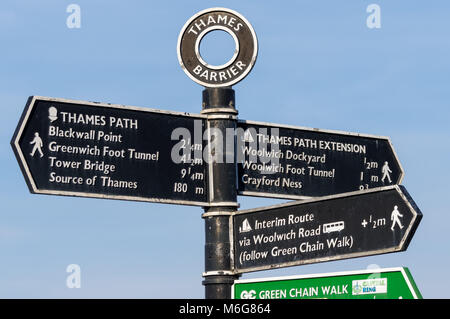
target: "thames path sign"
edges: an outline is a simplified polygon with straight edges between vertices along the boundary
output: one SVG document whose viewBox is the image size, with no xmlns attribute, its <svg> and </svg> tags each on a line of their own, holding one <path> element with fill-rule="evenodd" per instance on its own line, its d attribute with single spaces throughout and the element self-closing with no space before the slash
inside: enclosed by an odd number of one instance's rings
<svg viewBox="0 0 450 319">
<path fill-rule="evenodd" d="M 207 205 L 206 178 L 202 160 L 173 160 L 178 156 L 172 152 L 187 147 L 202 150 L 202 142 L 195 144 L 172 135 L 179 128 L 191 132 L 193 136 L 196 129 L 202 132 L 202 117 L 181 113 L 90 102 L 84 102 L 41 97 L 30 97 L 11 142 L 31 193 L 93 197 L 157 202 L 192 205 Z"/>
<path fill-rule="evenodd" d="M 372 270 L 350 271 L 333 273 L 283 277 L 237 280 L 233 286 L 233 298 L 238 299 L 422 299 L 422 296 L 414 281 L 408 268 L 403 267 Z"/>
<path fill-rule="evenodd" d="M 285 198 L 290 199 L 301 199 L 305 197 L 317 197 L 398 184 L 402 181 L 403 171 L 390 141 L 387 137 L 382 137 L 353 133 L 305 128 L 247 121 L 239 121 L 238 126 L 243 133 L 238 151 L 241 157 L 238 163 L 238 176 L 239 194 L 244 195 Z"/>
<path fill-rule="evenodd" d="M 235 271 L 239 273 L 297 265 L 401 251 L 406 249 L 420 221 L 422 214 L 403 186 L 391 186 L 382 188 L 326 197 L 311 201 L 295 202 L 251 210 L 239 211 L 232 217 L 234 244 L 234 259 Z"/>
</svg>

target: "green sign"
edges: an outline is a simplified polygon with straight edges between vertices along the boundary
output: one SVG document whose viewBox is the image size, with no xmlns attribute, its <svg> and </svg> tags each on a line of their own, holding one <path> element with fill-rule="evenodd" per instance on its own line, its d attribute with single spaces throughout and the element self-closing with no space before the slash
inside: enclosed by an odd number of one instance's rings
<svg viewBox="0 0 450 319">
<path fill-rule="evenodd" d="M 299 276 L 238 280 L 234 282 L 232 294 L 234 299 L 423 299 L 407 267 L 400 267 L 398 268 L 389 268 L 376 270 L 354 271 L 334 273 Z"/>
</svg>

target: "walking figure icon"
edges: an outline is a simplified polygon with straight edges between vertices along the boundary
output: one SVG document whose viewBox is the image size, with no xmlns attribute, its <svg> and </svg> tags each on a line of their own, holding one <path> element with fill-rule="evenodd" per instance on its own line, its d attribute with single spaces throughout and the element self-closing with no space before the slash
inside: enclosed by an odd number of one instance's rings
<svg viewBox="0 0 450 319">
<path fill-rule="evenodd" d="M 29 143 L 32 144 L 34 144 L 32 151 L 30 154 L 33 158 L 36 151 L 37 150 L 40 154 L 41 159 L 43 157 L 43 153 L 41 147 L 42 149 L 43 144 L 42 140 L 39 135 L 38 132 L 35 132 L 34 136 L 35 136 L 33 140 Z"/>
<path fill-rule="evenodd" d="M 381 181 L 384 183 L 385 178 L 387 178 L 390 184 L 391 182 L 392 184 L 391 176 L 390 178 L 390 173 L 392 173 L 391 169 L 390 169 L 387 160 L 384 164 L 382 168 L 382 172 L 383 176 L 382 175 Z"/>
<path fill-rule="evenodd" d="M 399 217 L 403 217 L 403 216 L 398 210 L 398 206 L 396 205 L 395 204 L 394 209 L 391 214 L 391 219 L 392 223 L 391 230 L 394 231 L 395 225 L 398 224 L 399 228 L 402 229 L 405 227 L 402 225 L 400 220 Z"/>
</svg>

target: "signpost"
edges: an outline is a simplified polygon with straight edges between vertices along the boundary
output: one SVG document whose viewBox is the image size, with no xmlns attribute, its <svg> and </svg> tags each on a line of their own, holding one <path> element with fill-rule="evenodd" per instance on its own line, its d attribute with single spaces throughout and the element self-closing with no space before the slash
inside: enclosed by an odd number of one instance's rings
<svg viewBox="0 0 450 319">
<path fill-rule="evenodd" d="M 229 229 L 229 216 L 238 208 L 237 197 L 237 174 L 236 151 L 235 147 L 224 150 L 223 146 L 229 142 L 223 143 L 224 132 L 236 131 L 237 115 L 234 90 L 230 87 L 245 78 L 251 70 L 256 60 L 258 49 L 257 39 L 253 27 L 243 16 L 232 10 L 224 8 L 211 8 L 197 13 L 186 22 L 179 35 L 177 47 L 178 60 L 184 72 L 194 81 L 204 87 L 201 113 L 207 115 L 206 127 L 217 134 L 208 134 L 207 158 L 215 158 L 218 153 L 227 154 L 228 161 L 214 161 L 208 162 L 208 183 L 209 205 L 202 216 L 205 221 L 205 264 L 204 281 L 206 298 L 231 298 L 231 286 L 237 277 L 232 271 L 232 261 L 230 253 L 233 239 L 228 237 Z M 235 42 L 235 52 L 230 60 L 222 65 L 210 65 L 202 58 L 199 48 L 202 38 L 208 33 L 215 30 L 221 30 L 230 34 Z"/>
<path fill-rule="evenodd" d="M 382 188 L 326 197 L 310 201 L 290 203 L 236 212 L 232 218 L 233 227 L 235 272 L 239 273 L 350 258 L 402 251 L 406 249 L 420 221 L 422 214 L 403 186 L 391 186 Z"/>
<path fill-rule="evenodd" d="M 335 273 L 269 278 L 239 280 L 234 283 L 232 295 L 234 299 L 422 299 L 422 296 L 415 283 L 407 267 L 405 267 L 371 270 L 339 272 Z"/>
<path fill-rule="evenodd" d="M 64 195 L 143 201 L 204 206 L 208 205 L 206 186 L 205 166 L 201 160 L 184 160 L 176 157 L 187 142 L 179 139 L 177 134 L 172 135 L 178 127 L 191 132 L 193 137 L 195 129 L 202 132 L 203 116 L 194 116 L 189 114 L 90 102 L 86 102 L 40 97 L 30 97 L 11 143 L 31 192 L 41 194 Z M 200 144 L 189 143 L 190 148 L 202 150 L 203 146 L 200 139 Z"/>
<path fill-rule="evenodd" d="M 254 66 L 258 51 L 257 37 L 250 23 L 240 13 L 224 8 L 212 8 L 200 12 L 189 19 L 180 32 L 177 48 L 178 60 L 185 73 L 193 80 L 204 87 L 201 114 L 197 115 L 128 106 L 30 96 L 11 142 L 13 149 L 31 192 L 41 194 L 77 196 L 203 206 L 205 225 L 205 264 L 204 281 L 206 298 L 231 298 L 231 287 L 240 274 L 245 272 L 406 250 L 422 215 L 400 182 L 403 176 L 403 170 L 388 138 L 359 134 L 238 120 L 233 85 L 245 78 Z M 216 30 L 228 32 L 236 42 L 234 56 L 224 65 L 210 65 L 201 56 L 199 48 L 204 35 Z M 238 211 L 237 195 L 248 195 L 291 199 L 320 198 L 243 211 Z"/>
<path fill-rule="evenodd" d="M 295 199 L 330 195 L 379 187 L 400 184 L 403 175 L 403 171 L 390 141 L 387 137 L 381 137 L 361 134 L 305 128 L 247 121 L 240 121 L 237 126 L 243 134 L 238 155 L 242 156 L 238 162 L 238 186 L 239 194 L 245 195 Z"/>
</svg>

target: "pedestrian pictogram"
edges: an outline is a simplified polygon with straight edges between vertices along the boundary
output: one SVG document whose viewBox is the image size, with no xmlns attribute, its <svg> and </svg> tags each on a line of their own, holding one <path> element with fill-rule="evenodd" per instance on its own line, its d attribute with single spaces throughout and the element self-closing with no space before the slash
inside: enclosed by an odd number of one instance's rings
<svg viewBox="0 0 450 319">
<path fill-rule="evenodd" d="M 404 228 L 400 220 L 400 218 L 404 216 L 399 212 L 398 207 L 399 206 L 395 205 L 391 215 L 391 219 L 392 223 L 391 230 L 394 230 L 394 228 L 397 224 L 401 230 L 402 229 Z"/>
<path fill-rule="evenodd" d="M 36 151 L 40 154 L 40 157 L 43 157 L 44 155 L 42 151 L 43 143 L 41 138 L 40 137 L 38 132 L 36 132 L 35 131 L 33 140 L 29 143 L 33 145 L 33 146 L 32 150 L 30 154 L 33 158 Z"/>
<path fill-rule="evenodd" d="M 387 178 L 389 183 L 393 183 L 392 182 L 390 175 L 392 172 L 390 168 L 389 169 L 389 164 L 386 160 L 382 168 L 382 175 L 383 173 L 381 180 L 384 184 L 385 179 Z"/>
</svg>

